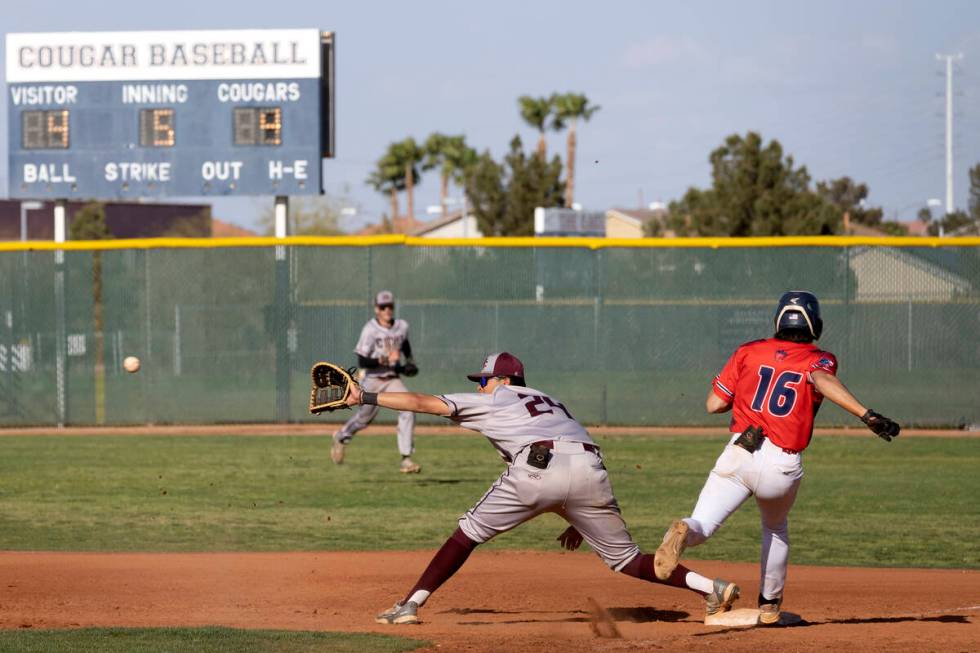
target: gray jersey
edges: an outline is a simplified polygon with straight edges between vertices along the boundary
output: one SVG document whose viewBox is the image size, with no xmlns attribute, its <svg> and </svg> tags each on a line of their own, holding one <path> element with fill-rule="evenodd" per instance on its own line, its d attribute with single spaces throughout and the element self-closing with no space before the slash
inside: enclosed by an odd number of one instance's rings
<svg viewBox="0 0 980 653">
<path fill-rule="evenodd" d="M 519 452 L 533 442 L 544 440 L 558 440 L 594 444 L 585 428 L 575 420 L 563 404 L 540 391 L 520 386 L 500 385 L 491 394 L 473 393 L 448 394 L 440 396 L 454 412 L 448 417 L 462 427 L 480 432 L 489 439 L 507 461 L 515 461 Z"/>
<path fill-rule="evenodd" d="M 383 358 L 387 359 L 388 354 L 393 351 L 400 352 L 403 344 L 408 338 L 409 325 L 405 320 L 399 319 L 395 320 L 391 327 L 387 328 L 381 325 L 377 320 L 372 318 L 363 327 L 354 351 L 357 355 L 377 360 Z M 366 370 L 367 376 L 390 377 L 397 376 L 391 368 L 383 366 Z"/>
</svg>

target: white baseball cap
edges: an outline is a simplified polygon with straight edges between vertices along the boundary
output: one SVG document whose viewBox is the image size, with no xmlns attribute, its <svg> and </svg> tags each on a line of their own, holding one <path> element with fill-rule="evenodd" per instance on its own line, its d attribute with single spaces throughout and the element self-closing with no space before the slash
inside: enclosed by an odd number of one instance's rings
<svg viewBox="0 0 980 653">
<path fill-rule="evenodd" d="M 375 305 L 378 306 L 394 304 L 395 302 L 395 298 L 392 292 L 388 290 L 382 290 L 377 293 L 375 300 Z"/>
</svg>

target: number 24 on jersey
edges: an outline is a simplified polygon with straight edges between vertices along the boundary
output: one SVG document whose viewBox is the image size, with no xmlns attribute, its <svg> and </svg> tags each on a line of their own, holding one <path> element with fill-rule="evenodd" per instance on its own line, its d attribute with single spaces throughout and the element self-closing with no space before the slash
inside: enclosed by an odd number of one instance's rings
<svg viewBox="0 0 980 653">
<path fill-rule="evenodd" d="M 534 396 L 518 394 L 521 399 L 529 398 L 530 400 L 523 404 L 531 417 L 536 417 L 545 414 L 553 414 L 555 407 L 566 415 L 568 419 L 574 419 L 564 405 L 545 395 Z"/>
</svg>

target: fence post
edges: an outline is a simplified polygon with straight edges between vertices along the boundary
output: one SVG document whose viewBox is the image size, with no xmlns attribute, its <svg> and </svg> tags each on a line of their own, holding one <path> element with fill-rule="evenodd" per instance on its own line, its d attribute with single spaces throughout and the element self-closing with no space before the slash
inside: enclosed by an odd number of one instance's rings
<svg viewBox="0 0 980 653">
<path fill-rule="evenodd" d="M 289 260 L 290 248 L 278 244 L 275 248 L 275 295 L 274 299 L 275 313 L 274 327 L 276 348 L 276 386 L 275 421 L 281 423 L 288 422 L 290 417 L 290 361 L 288 336 L 290 307 L 289 270 Z M 276 238 L 285 238 L 288 234 L 288 197 L 278 195 L 275 199 Z"/>
<path fill-rule="evenodd" d="M 365 247 L 367 255 L 367 272 L 366 276 L 367 280 L 367 301 L 369 306 L 374 306 L 373 281 L 372 275 L 373 273 L 373 245 L 368 245 Z"/>
<path fill-rule="evenodd" d="M 57 424 L 59 428 L 64 427 L 68 422 L 69 417 L 68 410 L 67 335 L 67 310 L 65 294 L 66 275 L 64 250 L 55 250 L 55 261 L 56 351 L 56 386 Z M 66 241 L 67 225 L 67 200 L 59 199 L 54 202 L 54 239 L 56 243 L 62 243 Z"/>
<path fill-rule="evenodd" d="M 844 351 L 847 356 L 851 356 L 851 332 L 854 324 L 853 309 L 851 301 L 851 274 L 850 261 L 851 247 L 844 245 L 844 268 L 843 272 L 844 276 L 844 316 L 847 327 L 845 331 L 845 344 Z"/>
<path fill-rule="evenodd" d="M 600 348 L 602 341 L 600 335 L 600 330 L 602 323 L 602 306 L 603 300 L 602 285 L 603 249 L 598 248 L 593 250 L 593 344 L 593 369 L 602 370 L 601 378 L 603 379 L 600 395 L 599 418 L 600 424 L 607 425 L 608 417 L 607 394 L 607 376 L 605 366 Z"/>
<path fill-rule="evenodd" d="M 143 249 L 144 275 L 144 295 L 143 299 L 145 312 L 144 329 L 144 343 L 145 373 L 141 375 L 142 381 L 141 385 L 143 410 L 145 423 L 150 424 L 154 423 L 155 417 L 151 409 L 156 403 L 148 400 L 153 394 L 152 382 L 155 371 L 152 365 L 153 360 L 152 333 L 152 308 L 153 304 L 151 295 L 152 283 L 150 260 L 152 249 Z"/>
<path fill-rule="evenodd" d="M 182 366 L 181 319 L 180 303 L 175 303 L 174 308 L 174 351 L 173 372 L 175 377 L 181 376 L 182 370 Z"/>
<path fill-rule="evenodd" d="M 913 368 L 913 334 L 912 315 L 913 309 L 911 296 L 908 301 L 908 313 L 907 326 L 908 332 L 907 336 L 908 342 L 908 346 L 907 357 L 908 371 L 911 372 Z"/>
</svg>

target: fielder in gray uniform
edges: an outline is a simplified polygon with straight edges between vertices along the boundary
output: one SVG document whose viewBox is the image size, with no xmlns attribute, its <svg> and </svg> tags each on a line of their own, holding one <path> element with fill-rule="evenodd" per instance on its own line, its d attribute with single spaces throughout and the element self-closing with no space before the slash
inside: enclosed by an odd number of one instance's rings
<svg viewBox="0 0 980 653">
<path fill-rule="evenodd" d="M 382 290 L 376 294 L 374 311 L 376 316 L 364 325 L 354 351 L 358 358 L 358 365 L 363 375 L 359 382 L 365 391 L 376 392 L 408 392 L 400 376 L 415 376 L 419 370 L 414 362 L 408 338 L 409 324 L 403 319 L 394 319 L 395 296 L 390 291 Z M 333 436 L 331 456 L 334 463 L 342 464 L 345 457 L 345 449 L 356 433 L 369 425 L 379 413 L 378 405 L 362 405 L 355 413 Z M 422 467 L 411 459 L 414 449 L 414 412 L 402 411 L 398 415 L 397 436 L 398 448 L 402 458 L 399 469 L 403 473 L 419 473 Z"/>
<path fill-rule="evenodd" d="M 506 470 L 477 503 L 459 519 L 459 526 L 439 550 L 413 588 L 390 609 L 376 616 L 378 624 L 419 624 L 418 610 L 430 596 L 461 567 L 476 546 L 545 512 L 557 513 L 572 525 L 557 538 L 566 549 L 575 550 L 585 539 L 611 569 L 646 581 L 690 589 L 706 598 L 708 615 L 728 610 L 740 592 L 736 584 L 719 579 L 712 580 L 678 565 L 667 580 L 658 580 L 654 572 L 652 555 L 642 553 L 627 530 L 611 486 L 598 446 L 562 403 L 543 392 L 526 387 L 523 364 L 514 356 L 506 352 L 487 356 L 481 371 L 466 377 L 479 384 L 476 392 L 435 396 L 411 393 L 374 392 L 353 388 L 347 404 L 389 408 L 444 416 L 461 426 L 484 434 L 508 464 Z"/>
</svg>

